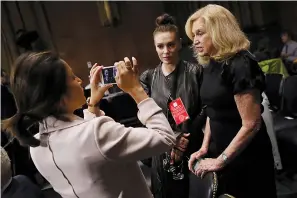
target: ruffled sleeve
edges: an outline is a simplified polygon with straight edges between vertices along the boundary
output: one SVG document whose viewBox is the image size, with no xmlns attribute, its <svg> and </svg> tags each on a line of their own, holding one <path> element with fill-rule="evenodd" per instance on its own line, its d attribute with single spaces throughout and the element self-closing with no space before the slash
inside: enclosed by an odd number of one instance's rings
<svg viewBox="0 0 297 198">
<path fill-rule="evenodd" d="M 251 89 L 258 89 L 261 93 L 264 91 L 265 87 L 265 76 L 257 62 L 252 56 L 251 54 L 247 54 L 249 52 L 246 52 L 246 54 L 239 54 L 234 58 L 230 66 L 231 75 L 233 90 L 234 95 L 237 94 L 244 92 Z"/>
</svg>

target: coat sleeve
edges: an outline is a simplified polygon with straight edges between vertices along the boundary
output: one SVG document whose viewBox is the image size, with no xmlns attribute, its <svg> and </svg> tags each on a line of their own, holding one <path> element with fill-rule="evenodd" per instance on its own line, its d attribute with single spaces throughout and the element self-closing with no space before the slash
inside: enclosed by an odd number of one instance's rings
<svg viewBox="0 0 297 198">
<path fill-rule="evenodd" d="M 200 111 L 195 118 L 194 118 L 190 128 L 191 131 L 200 133 L 202 128 L 206 123 L 206 118 L 207 118 L 205 110 L 206 108 L 206 106 L 202 104 L 202 102 L 200 94 L 200 90 L 203 79 L 203 70 L 201 66 L 199 70 L 199 71 L 196 76 L 197 78 L 199 93 L 199 101 L 196 101 L 199 103 L 199 107 Z"/>
<path fill-rule="evenodd" d="M 139 109 L 138 116 L 139 119 L 147 128 L 138 128 L 126 127 L 123 125 L 106 116 L 96 117 L 93 122 L 95 139 L 98 148 L 101 153 L 106 159 L 118 161 L 122 160 L 129 161 L 135 161 L 140 160 L 163 153 L 173 147 L 175 143 L 175 138 L 172 130 L 166 118 L 161 109 L 151 97 L 138 104 Z"/>
</svg>

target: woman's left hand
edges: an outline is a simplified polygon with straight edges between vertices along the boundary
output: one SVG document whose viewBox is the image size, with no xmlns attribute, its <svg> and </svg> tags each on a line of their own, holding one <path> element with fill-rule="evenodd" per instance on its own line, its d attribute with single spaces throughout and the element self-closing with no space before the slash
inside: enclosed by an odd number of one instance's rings
<svg viewBox="0 0 297 198">
<path fill-rule="evenodd" d="M 215 172 L 221 170 L 224 166 L 224 165 L 223 161 L 216 158 L 206 158 L 202 160 L 199 163 L 198 167 L 195 171 L 195 175 L 199 177 L 203 178 L 204 175 L 208 172 Z"/>
</svg>

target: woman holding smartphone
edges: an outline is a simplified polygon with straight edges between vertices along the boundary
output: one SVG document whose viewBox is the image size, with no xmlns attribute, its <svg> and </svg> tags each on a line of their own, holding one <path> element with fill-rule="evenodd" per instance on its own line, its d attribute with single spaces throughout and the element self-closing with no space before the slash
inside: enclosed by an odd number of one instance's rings
<svg viewBox="0 0 297 198">
<path fill-rule="evenodd" d="M 173 147 L 175 140 L 172 130 L 160 107 L 146 94 L 139 81 L 136 59 L 133 59 L 133 65 L 128 58 L 115 64 L 117 68 L 116 82 L 121 89 L 131 95 L 137 104 L 139 109 L 138 118 L 147 128 L 127 128 L 108 117 L 96 106 L 110 85 L 99 87 L 100 73 L 103 67 L 95 64 L 90 72 L 91 95 L 87 101 L 88 109 L 84 109 L 84 119 L 73 115 L 74 110 L 80 108 L 86 101 L 80 79 L 73 72 L 70 66 L 58 56 L 50 52 L 37 53 L 33 52 L 21 55 L 16 61 L 11 76 L 11 86 L 18 112 L 4 123 L 4 127 L 8 130 L 25 146 L 30 146 L 30 154 L 37 169 L 49 182 L 53 188 L 57 192 L 64 198 L 92 198 L 96 197 L 107 198 L 129 198 L 133 197 L 152 198 L 152 196 L 139 167 L 137 161 L 150 156 L 160 154 Z M 39 133 L 32 137 L 33 130 L 39 125 Z"/>
</svg>

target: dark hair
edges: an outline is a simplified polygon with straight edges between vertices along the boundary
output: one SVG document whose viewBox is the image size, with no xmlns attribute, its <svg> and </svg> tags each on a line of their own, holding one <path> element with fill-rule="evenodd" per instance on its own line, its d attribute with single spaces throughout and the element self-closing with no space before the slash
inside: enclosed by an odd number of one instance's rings
<svg viewBox="0 0 297 198">
<path fill-rule="evenodd" d="M 287 34 L 286 35 L 291 39 L 293 39 L 293 33 L 289 30 L 285 30 L 287 29 L 283 30 L 282 29 L 281 35 Z"/>
<path fill-rule="evenodd" d="M 10 82 L 11 84 L 11 89 L 16 103 L 17 113 L 12 117 L 4 121 L 4 129 L 12 133 L 19 141 L 21 145 L 25 146 L 27 145 L 35 147 L 40 145 L 40 141 L 33 136 L 32 131 L 32 126 L 36 126 L 41 121 L 48 116 L 52 116 L 66 121 L 68 119 L 62 116 L 64 111 L 61 107 L 60 103 L 61 99 L 67 92 L 67 72 L 64 61 L 55 54 L 50 52 L 42 52 L 38 53 L 34 52 L 28 52 L 30 53 L 25 53 L 18 57 L 12 69 Z"/>
<path fill-rule="evenodd" d="M 4 77 L 6 73 L 6 71 L 5 70 L 1 68 L 1 77 Z"/>
<path fill-rule="evenodd" d="M 153 35 L 154 35 L 159 32 L 175 32 L 178 39 L 179 37 L 179 33 L 178 28 L 176 24 L 175 19 L 173 16 L 169 16 L 171 15 L 164 13 L 166 14 L 160 15 L 162 16 L 157 17 L 155 23 L 156 23 L 156 27 L 153 33 Z"/>
</svg>

